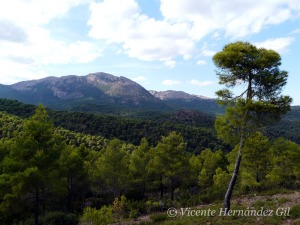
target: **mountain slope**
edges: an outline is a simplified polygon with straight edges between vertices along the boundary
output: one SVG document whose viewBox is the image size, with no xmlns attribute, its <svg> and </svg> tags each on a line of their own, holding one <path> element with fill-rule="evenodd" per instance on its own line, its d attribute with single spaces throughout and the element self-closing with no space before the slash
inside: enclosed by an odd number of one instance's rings
<svg viewBox="0 0 300 225">
<path fill-rule="evenodd" d="M 191 95 L 181 91 L 168 91 L 162 92 L 148 91 L 136 82 L 124 77 L 118 77 L 104 73 L 93 73 L 85 76 L 80 76 L 72 75 L 60 77 L 48 77 L 38 80 L 24 81 L 11 85 L 0 85 L 0 98 L 12 99 L 31 104 L 37 104 L 41 103 L 46 106 L 58 110 L 65 110 L 87 112 L 127 116 L 143 117 L 160 115 L 163 112 L 169 112 L 179 110 L 196 110 L 212 114 L 218 114 L 225 111 L 217 105 L 215 99 L 211 99 L 206 97 L 201 96 Z"/>
<path fill-rule="evenodd" d="M 209 98 L 204 96 L 193 95 L 180 91 L 174 91 L 170 90 L 166 91 L 159 91 L 161 92 L 151 90 L 150 93 L 154 96 L 161 100 L 166 104 L 174 108 L 179 109 L 187 109 L 196 110 L 211 114 L 217 114 L 224 113 L 224 108 L 220 107 L 216 102 L 216 99 Z"/>
<path fill-rule="evenodd" d="M 84 76 L 77 76 L 73 75 L 61 77 L 49 77 L 39 80 L 25 81 L 10 85 L 0 85 L 0 97 L 2 98 L 15 99 L 26 103 L 37 104 L 41 103 L 49 107 L 57 109 L 63 109 L 81 111 L 92 111 L 96 112 L 100 111 L 107 112 L 111 112 L 129 109 L 156 109 L 167 110 L 170 108 L 158 99 L 153 96 L 139 84 L 124 77 L 118 77 L 104 73 L 95 73 Z"/>
</svg>

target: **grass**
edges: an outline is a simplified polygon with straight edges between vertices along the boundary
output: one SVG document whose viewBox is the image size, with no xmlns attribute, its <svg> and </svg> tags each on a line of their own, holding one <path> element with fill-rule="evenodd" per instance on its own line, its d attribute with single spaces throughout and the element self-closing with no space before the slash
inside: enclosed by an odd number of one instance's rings
<svg viewBox="0 0 300 225">
<path fill-rule="evenodd" d="M 298 205 L 295 205 L 291 208 L 290 215 L 291 218 L 296 219 L 300 218 L 300 204 L 296 204 Z"/>
<path fill-rule="evenodd" d="M 287 224 L 300 225 L 300 192 L 295 192 L 290 191 L 283 193 L 283 192 L 272 195 L 266 194 L 268 195 L 245 195 L 233 198 L 231 204 L 231 209 L 233 210 L 230 216 L 225 216 L 222 202 L 218 201 L 208 205 L 201 205 L 194 207 L 184 207 L 181 209 L 178 205 L 177 210 L 177 215 L 173 217 L 168 216 L 167 211 L 155 213 L 151 213 L 150 215 L 145 215 L 139 219 L 139 218 L 133 223 L 128 220 L 123 222 L 122 225 L 136 224 L 147 225 L 197 225 L 201 224 L 225 225 L 229 225 L 233 224 L 238 225 L 276 225 Z M 215 213 L 211 213 L 214 209 Z"/>
<path fill-rule="evenodd" d="M 159 223 L 152 223 L 154 224 L 171 225 L 176 225 L 183 224 L 187 225 L 210 224 L 219 224 L 224 225 L 228 224 L 229 225 L 234 224 L 238 225 L 251 224 L 271 224 L 269 225 L 281 224 L 287 217 L 274 215 L 276 210 L 274 207 L 270 208 L 269 206 L 265 205 L 258 207 L 245 207 L 241 206 L 237 207 L 232 207 L 232 212 L 230 216 L 225 216 L 223 212 L 222 205 L 218 205 L 206 207 L 203 207 L 202 210 L 215 210 L 216 214 L 213 216 L 179 216 L 175 218 L 166 220 Z M 273 215 L 271 216 L 257 216 L 251 216 L 250 211 L 258 213 L 260 209 L 261 210 L 273 209 Z"/>
<path fill-rule="evenodd" d="M 257 196 L 254 198 L 247 196 L 236 199 L 239 200 L 232 203 L 232 209 L 235 213 L 235 215 L 228 216 L 224 216 L 222 209 L 223 207 L 222 203 L 216 203 L 211 205 L 201 206 L 188 209 L 201 212 L 211 210 L 209 211 L 215 210 L 215 214 L 210 216 L 199 213 L 198 216 L 185 213 L 182 216 L 181 209 L 177 209 L 178 215 L 171 219 L 167 214 L 167 212 L 151 214 L 150 217 L 151 221 L 145 222 L 140 224 L 155 225 L 198 225 L 200 224 L 229 225 L 233 224 L 238 225 L 246 225 L 250 224 L 263 225 L 276 225 L 285 224 L 289 220 L 289 224 L 300 224 L 300 206 L 292 192 L 278 196 Z"/>
</svg>

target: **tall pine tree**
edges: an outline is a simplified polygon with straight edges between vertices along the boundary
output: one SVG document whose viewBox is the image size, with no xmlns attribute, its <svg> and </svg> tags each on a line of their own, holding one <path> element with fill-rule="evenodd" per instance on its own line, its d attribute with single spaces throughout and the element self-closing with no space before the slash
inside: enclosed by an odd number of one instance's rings
<svg viewBox="0 0 300 225">
<path fill-rule="evenodd" d="M 224 200 L 224 207 L 227 212 L 230 208 L 230 200 L 237 177 L 242 157 L 242 151 L 244 147 L 245 141 L 251 134 L 268 124 L 279 120 L 281 115 L 287 112 L 290 109 L 291 97 L 279 95 L 287 82 L 288 72 L 280 70 L 281 58 L 279 54 L 275 51 L 257 47 L 246 42 L 237 42 L 226 45 L 221 52 L 216 53 L 212 59 L 219 70 L 217 74 L 219 78 L 219 83 L 225 85 L 227 88 L 217 92 L 220 103 L 228 105 L 225 115 L 218 117 L 215 123 L 219 138 L 238 146 L 238 152 L 234 169 Z M 233 92 L 228 89 L 239 87 L 239 89 Z M 243 89 L 239 94 L 239 90 Z"/>
</svg>

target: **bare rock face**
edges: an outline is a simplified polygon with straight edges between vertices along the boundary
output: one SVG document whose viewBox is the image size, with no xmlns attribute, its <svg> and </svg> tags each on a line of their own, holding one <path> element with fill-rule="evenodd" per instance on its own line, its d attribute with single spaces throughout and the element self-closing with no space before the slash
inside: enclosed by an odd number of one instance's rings
<svg viewBox="0 0 300 225">
<path fill-rule="evenodd" d="M 186 93 L 182 91 L 175 91 L 171 90 L 165 91 L 156 91 L 150 90 L 149 92 L 154 96 L 162 100 L 173 100 L 177 99 L 190 100 L 207 99 L 211 99 L 209 98 L 204 96 L 198 95 L 193 95 Z"/>
<path fill-rule="evenodd" d="M 60 99 L 68 100 L 69 99 L 78 99 L 84 97 L 84 96 L 80 91 L 70 92 L 69 93 L 67 92 L 62 91 L 58 88 L 56 87 L 52 87 L 51 90 L 53 91 L 53 95 L 59 98 Z"/>
<path fill-rule="evenodd" d="M 140 104 L 140 101 L 145 101 L 150 100 L 151 102 L 154 98 L 150 93 L 137 83 L 127 78 L 120 76 L 122 77 L 117 77 L 109 74 L 101 73 L 94 73 L 86 76 L 87 82 L 88 84 L 98 88 L 100 89 L 106 94 L 113 97 L 121 97 L 123 103 L 130 102 L 136 105 Z"/>
<path fill-rule="evenodd" d="M 219 107 L 216 102 L 216 99 L 210 98 L 204 96 L 198 95 L 194 95 L 186 93 L 182 91 L 177 91 L 169 90 L 167 91 L 149 91 L 153 96 L 159 99 L 165 103 L 166 104 L 174 108 L 181 109 L 186 109 L 195 110 L 211 114 L 215 114 L 224 113 L 224 107 L 222 108 Z"/>
</svg>

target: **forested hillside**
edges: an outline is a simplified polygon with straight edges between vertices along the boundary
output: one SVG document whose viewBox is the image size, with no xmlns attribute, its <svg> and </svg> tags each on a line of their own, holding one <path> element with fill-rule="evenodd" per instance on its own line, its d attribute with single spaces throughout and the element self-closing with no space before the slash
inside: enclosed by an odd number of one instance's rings
<svg viewBox="0 0 300 225">
<path fill-rule="evenodd" d="M 75 132 L 93 135 L 99 135 L 109 139 L 117 138 L 128 143 L 138 144 L 144 136 L 152 145 L 157 144 L 161 137 L 168 134 L 171 131 L 176 131 L 182 134 L 187 143 L 187 150 L 191 152 L 199 152 L 207 148 L 216 149 L 229 150 L 229 146 L 217 140 L 216 134 L 213 128 L 214 118 L 211 116 L 195 111 L 184 110 L 168 114 L 161 114 L 142 119 L 133 119 L 111 116 L 99 115 L 75 112 L 57 111 L 49 110 L 49 115 L 55 125 Z M 17 101 L 7 100 L 0 100 L 0 110 L 12 114 L 25 118 L 32 114 L 37 106 L 23 104 Z"/>
<path fill-rule="evenodd" d="M 89 114 L 69 112 L 58 112 L 9 100 L 1 100 L 0 129 L 1 142 L 0 147 L 0 224 L 32 224 L 38 219 L 40 224 L 76 224 L 80 221 L 86 223 L 97 220 L 103 224 L 136 218 L 141 215 L 166 209 L 171 206 L 184 207 L 210 202 L 223 197 L 233 166 L 236 149 L 227 154 L 230 147 L 217 140 L 213 128 L 213 120 L 210 116 L 192 111 L 183 111 L 173 114 L 162 116 L 160 121 L 152 121 L 134 120 Z M 248 139 L 245 145 L 246 152 L 238 181 L 237 194 L 262 193 L 267 191 L 297 188 L 300 181 L 299 170 L 300 146 L 284 138 L 270 139 L 258 132 Z"/>
</svg>

